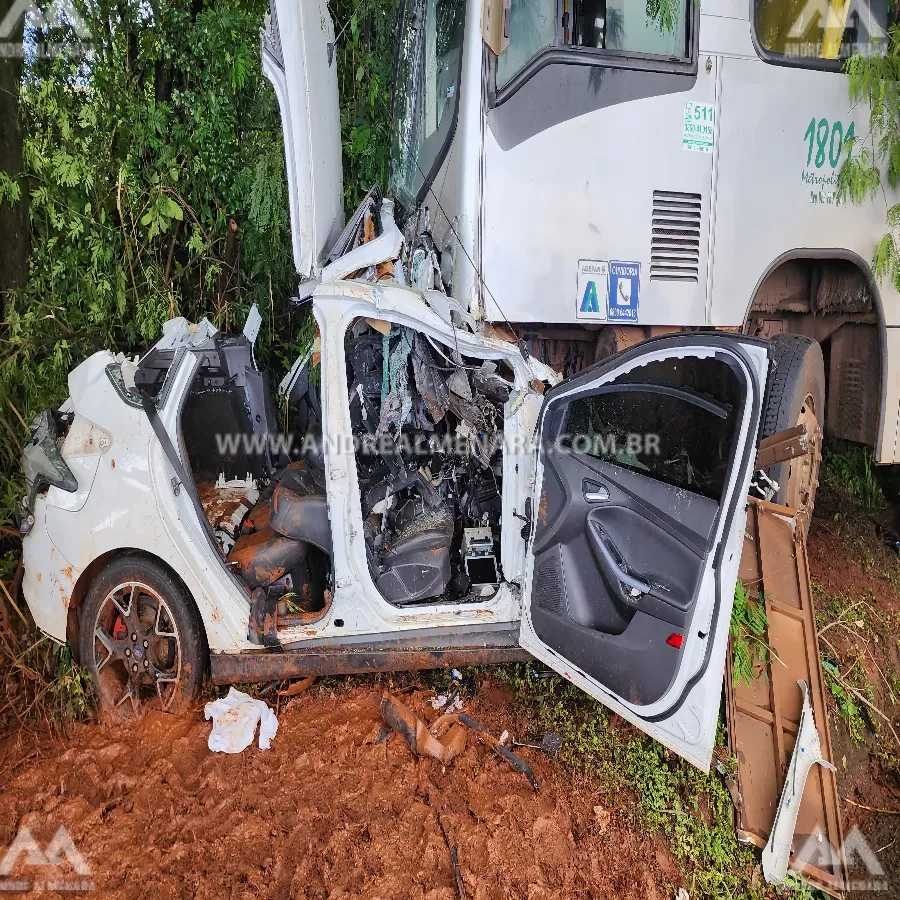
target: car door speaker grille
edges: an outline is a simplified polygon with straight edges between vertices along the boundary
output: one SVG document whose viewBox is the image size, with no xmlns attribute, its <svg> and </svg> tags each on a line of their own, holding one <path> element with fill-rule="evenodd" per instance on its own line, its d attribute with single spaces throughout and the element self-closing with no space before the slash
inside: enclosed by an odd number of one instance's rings
<svg viewBox="0 0 900 900">
<path fill-rule="evenodd" d="M 538 606 L 552 613 L 559 614 L 563 611 L 563 590 L 560 575 L 559 561 L 555 555 L 547 559 L 542 560 L 537 567 L 537 577 L 535 581 L 535 595 Z"/>
<path fill-rule="evenodd" d="M 676 281 L 699 282 L 700 243 L 702 200 L 699 194 L 681 192 L 653 191 L 650 281 Z"/>
</svg>

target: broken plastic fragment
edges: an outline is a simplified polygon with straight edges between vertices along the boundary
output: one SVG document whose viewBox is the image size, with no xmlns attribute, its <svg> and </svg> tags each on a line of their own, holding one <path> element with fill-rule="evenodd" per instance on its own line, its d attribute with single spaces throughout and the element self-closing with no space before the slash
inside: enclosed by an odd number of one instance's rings
<svg viewBox="0 0 900 900">
<path fill-rule="evenodd" d="M 768 883 L 778 885 L 783 884 L 787 873 L 792 844 L 803 793 L 810 769 L 817 763 L 833 771 L 835 767 L 823 757 L 819 735 L 815 724 L 806 681 L 798 680 L 803 696 L 803 701 L 799 728 L 771 833 L 762 854 L 763 873 Z"/>
<path fill-rule="evenodd" d="M 251 344 L 254 344 L 259 332 L 262 322 L 262 317 L 255 302 L 251 307 L 246 320 L 243 331 L 244 335 Z"/>
<path fill-rule="evenodd" d="M 424 722 L 397 699 L 385 692 L 381 704 L 381 715 L 386 724 L 401 736 L 416 755 L 427 755 L 447 765 L 466 748 L 466 730 L 458 725 L 448 731 L 446 740 L 442 741 L 430 732 Z"/>
<path fill-rule="evenodd" d="M 455 369 L 448 378 L 446 384 L 449 390 L 466 400 L 471 401 L 473 396 L 466 371 L 461 367 Z"/>
</svg>

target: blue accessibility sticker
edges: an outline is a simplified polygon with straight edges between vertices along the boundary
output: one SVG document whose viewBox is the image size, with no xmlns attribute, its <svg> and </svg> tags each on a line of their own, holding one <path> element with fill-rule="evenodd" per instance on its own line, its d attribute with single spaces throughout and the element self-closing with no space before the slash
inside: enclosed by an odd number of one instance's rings
<svg viewBox="0 0 900 900">
<path fill-rule="evenodd" d="M 610 321 L 623 321 L 638 322 L 640 275 L 640 264 L 636 262 L 624 262 L 610 261 L 609 270 L 608 317 Z"/>
</svg>

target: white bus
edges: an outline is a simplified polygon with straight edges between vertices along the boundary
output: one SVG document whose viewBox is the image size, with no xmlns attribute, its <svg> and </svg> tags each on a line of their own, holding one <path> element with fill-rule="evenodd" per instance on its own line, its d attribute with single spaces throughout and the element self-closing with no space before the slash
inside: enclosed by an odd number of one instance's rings
<svg viewBox="0 0 900 900">
<path fill-rule="evenodd" d="M 407 211 L 426 205 L 452 295 L 490 323 L 511 323 L 529 350 L 567 374 L 651 335 L 674 329 L 722 327 L 769 338 L 783 334 L 806 335 L 822 346 L 822 364 L 815 347 L 797 338 L 777 340 L 791 365 L 810 370 L 783 388 L 798 395 L 781 410 L 780 428 L 805 419 L 810 430 L 871 445 L 878 463 L 898 463 L 898 412 L 900 408 L 900 298 L 891 283 L 875 284 L 870 265 L 891 201 L 883 192 L 861 206 L 837 203 L 836 184 L 849 137 L 867 138 L 869 109 L 850 102 L 842 63 L 852 53 L 885 51 L 890 17 L 888 0 L 672 0 L 654 12 L 647 0 L 512 0 L 506 25 L 509 46 L 496 57 L 482 41 L 482 0 L 470 0 L 465 10 L 452 0 L 404 0 L 399 11 L 391 191 Z M 815 495 L 815 462 L 792 488 L 778 498 L 802 506 Z"/>
</svg>

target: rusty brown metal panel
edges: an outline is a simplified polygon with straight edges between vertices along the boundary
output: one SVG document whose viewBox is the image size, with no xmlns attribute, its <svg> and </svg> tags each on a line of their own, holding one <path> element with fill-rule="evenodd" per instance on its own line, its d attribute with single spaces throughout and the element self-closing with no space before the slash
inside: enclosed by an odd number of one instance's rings
<svg viewBox="0 0 900 900">
<path fill-rule="evenodd" d="M 217 653 L 210 656 L 212 681 L 216 684 L 236 684 L 306 677 L 312 675 L 345 674 L 419 670 L 496 664 L 521 661 L 532 657 L 520 647 L 502 647 L 464 647 L 440 650 L 379 650 L 291 651 L 276 653 L 267 652 Z"/>
<path fill-rule="evenodd" d="M 872 325 L 847 323 L 837 330 L 831 338 L 829 388 L 826 422 L 827 435 L 862 443 L 874 444 L 876 439 L 881 373 L 880 337 L 877 327 Z"/>
<path fill-rule="evenodd" d="M 779 432 L 760 441 L 755 465 L 755 469 L 767 468 L 778 463 L 803 456 L 809 452 L 809 444 L 806 426 L 802 424 Z"/>
<path fill-rule="evenodd" d="M 766 639 L 772 650 L 769 661 L 751 685 L 734 685 L 731 646 L 726 665 L 726 696 L 730 748 L 737 760 L 737 779 L 742 804 L 735 814 L 738 837 L 762 848 L 768 840 L 799 726 L 802 696 L 796 680 L 805 680 L 809 686 L 814 716 L 826 758 L 831 759 L 832 753 L 803 530 L 796 525 L 793 510 L 750 498 L 740 576 L 749 593 L 757 599 L 764 597 L 769 626 Z M 795 833 L 790 868 L 833 896 L 840 896 L 845 875 L 842 864 L 835 869 L 824 869 L 799 856 L 809 836 L 821 832 L 837 851 L 843 844 L 835 775 L 821 766 L 814 766 L 806 784 Z"/>
</svg>

